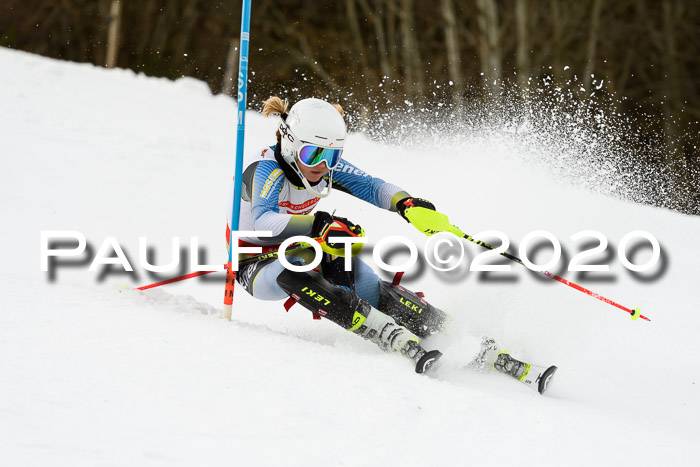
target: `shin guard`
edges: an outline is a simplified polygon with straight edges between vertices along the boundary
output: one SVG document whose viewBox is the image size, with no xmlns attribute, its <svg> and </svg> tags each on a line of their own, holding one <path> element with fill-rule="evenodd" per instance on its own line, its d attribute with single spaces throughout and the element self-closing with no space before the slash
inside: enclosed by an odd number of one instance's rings
<svg viewBox="0 0 700 467">
<path fill-rule="evenodd" d="M 284 270 L 277 278 L 278 285 L 297 302 L 311 311 L 339 325 L 345 329 L 353 330 L 364 322 L 371 308 L 370 304 L 346 288 L 332 284 L 315 271 L 295 272 Z"/>
<path fill-rule="evenodd" d="M 345 329 L 375 343 L 384 350 L 390 352 L 399 352 L 411 359 L 419 358 L 426 352 L 420 347 L 418 337 L 407 329 L 400 325 L 390 316 L 372 307 L 369 302 L 361 298 L 347 288 L 331 284 L 315 271 L 301 272 L 293 272 L 285 269 L 277 278 L 277 282 L 283 290 L 304 307 L 339 325 Z"/>
<path fill-rule="evenodd" d="M 395 285 L 386 281 L 380 281 L 380 288 L 379 309 L 393 318 L 400 324 L 416 335 L 422 338 L 438 332 L 443 329 L 447 316 L 444 312 L 432 306 L 423 298 L 399 285 Z"/>
</svg>

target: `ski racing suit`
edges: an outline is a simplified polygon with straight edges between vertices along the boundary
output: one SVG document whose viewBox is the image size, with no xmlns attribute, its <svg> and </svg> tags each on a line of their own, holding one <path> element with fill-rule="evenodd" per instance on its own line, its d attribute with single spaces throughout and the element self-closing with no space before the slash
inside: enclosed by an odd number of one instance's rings
<svg viewBox="0 0 700 467">
<path fill-rule="evenodd" d="M 266 256 L 265 252 L 276 251 L 280 243 L 291 236 L 300 235 L 311 236 L 314 217 L 308 214 L 313 211 L 319 200 L 303 187 L 302 182 L 292 183 L 298 177 L 290 168 L 285 171 L 286 165 L 279 155 L 275 157 L 277 146 L 270 146 L 250 154 L 245 158 L 243 168 L 243 185 L 239 224 L 240 231 L 272 231 L 272 237 L 241 237 L 242 245 L 263 246 L 263 255 L 241 255 L 237 281 L 254 297 L 265 300 L 279 300 L 287 297 L 286 292 L 277 284 L 276 279 L 284 268 L 275 257 Z M 383 209 L 396 211 L 396 202 L 410 195 L 399 187 L 372 176 L 343 159 L 333 171 L 333 188 L 350 194 Z M 356 293 L 376 308 L 379 300 L 379 278 L 369 266 L 358 258 L 353 261 Z M 288 261 L 310 262 L 309 252 L 292 249 L 287 252 L 301 255 L 288 254 Z M 324 190 L 328 183 L 327 175 L 314 188 L 320 191 Z M 230 238 L 230 221 L 227 225 L 227 246 Z"/>
<path fill-rule="evenodd" d="M 300 235 L 312 237 L 315 216 L 309 214 L 320 200 L 306 189 L 298 176 L 282 159 L 278 144 L 251 153 L 244 158 L 239 231 L 272 231 L 272 237 L 240 237 L 239 246 L 262 246 L 262 254 L 239 254 L 239 268 L 236 280 L 254 297 L 264 300 L 278 300 L 290 297 L 312 311 L 315 317 L 323 316 L 348 330 L 376 343 L 384 350 L 399 352 L 416 361 L 426 352 L 419 345 L 419 339 L 440 330 L 447 315 L 426 302 L 422 297 L 398 285 L 380 280 L 371 267 L 357 257 L 353 257 L 353 275 L 348 281 L 347 273 L 337 273 L 343 258 L 336 259 L 325 253 L 319 271 L 293 272 L 286 269 L 276 256 L 280 243 L 290 237 Z M 397 186 L 372 176 L 343 159 L 333 170 L 333 188 L 350 194 L 383 209 L 396 212 L 398 202 L 411 196 Z M 313 260 L 314 250 L 307 246 L 293 246 L 286 250 L 286 260 L 293 264 L 309 264 Z M 316 183 L 312 183 L 319 192 L 328 186 L 328 175 Z M 226 230 L 227 246 L 230 239 L 230 217 Z"/>
</svg>

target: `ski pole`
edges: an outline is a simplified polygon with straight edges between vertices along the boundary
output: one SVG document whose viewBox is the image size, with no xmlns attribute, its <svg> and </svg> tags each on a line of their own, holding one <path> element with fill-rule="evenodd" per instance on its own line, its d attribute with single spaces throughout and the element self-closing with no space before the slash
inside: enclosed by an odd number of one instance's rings
<svg viewBox="0 0 700 467">
<path fill-rule="evenodd" d="M 632 309 L 630 309 L 579 285 L 575 283 L 554 274 L 548 271 L 537 271 L 545 276 L 593 297 L 627 312 L 631 315 L 631 319 L 634 320 L 641 318 L 647 321 L 650 321 L 650 319 L 641 314 L 639 306 Z M 474 239 L 471 235 L 464 234 L 463 238 L 478 245 L 490 250 L 494 250 L 494 247 L 480 240 Z M 513 255 L 506 252 L 503 252 L 499 254 L 512 261 L 525 266 L 521 259 Z"/>
</svg>

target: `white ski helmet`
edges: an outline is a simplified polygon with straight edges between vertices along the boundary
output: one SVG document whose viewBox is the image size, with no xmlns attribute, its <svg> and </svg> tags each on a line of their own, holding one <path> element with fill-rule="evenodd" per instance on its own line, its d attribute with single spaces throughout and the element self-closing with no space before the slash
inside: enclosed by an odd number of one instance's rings
<svg viewBox="0 0 700 467">
<path fill-rule="evenodd" d="M 300 178 L 306 189 L 318 197 L 326 197 L 330 192 L 332 184 L 333 169 L 341 159 L 346 135 L 346 126 L 343 118 L 338 109 L 324 100 L 312 98 L 308 98 L 300 101 L 293 105 L 286 117 L 283 115 L 279 128 L 281 139 L 281 153 L 284 160 Z M 320 193 L 313 189 L 298 167 L 300 163 L 310 167 L 324 163 L 331 169 L 327 191 Z"/>
</svg>

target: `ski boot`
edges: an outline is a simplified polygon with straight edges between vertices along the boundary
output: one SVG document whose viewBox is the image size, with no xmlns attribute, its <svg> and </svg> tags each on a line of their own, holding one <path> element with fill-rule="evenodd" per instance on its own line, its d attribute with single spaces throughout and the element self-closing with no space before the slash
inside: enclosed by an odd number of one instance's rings
<svg viewBox="0 0 700 467">
<path fill-rule="evenodd" d="M 545 392 L 552 377 L 557 370 L 557 366 L 551 366 L 547 368 L 522 362 L 512 357 L 505 351 L 501 351 L 498 355 L 496 361 L 493 365 L 496 370 L 509 375 L 521 382 L 536 390 L 541 394 Z"/>
<path fill-rule="evenodd" d="M 472 369 L 483 370 L 486 368 L 493 368 L 500 372 L 511 376 L 519 381 L 536 390 L 541 394 L 547 389 L 547 386 L 553 375 L 557 370 L 557 366 L 542 367 L 522 362 L 514 358 L 506 351 L 499 348 L 494 339 L 490 338 L 484 337 L 481 344 L 481 349 L 469 365 Z"/>
<path fill-rule="evenodd" d="M 420 345 L 418 336 L 399 324 L 390 316 L 371 306 L 369 302 L 348 288 L 332 284 L 315 271 L 295 272 L 284 270 L 277 278 L 277 283 L 293 299 L 309 310 L 376 344 L 384 351 L 399 353 L 414 361 L 416 373 L 424 373 L 442 355 L 438 350 L 427 351 Z"/>
<path fill-rule="evenodd" d="M 493 365 L 496 370 L 509 375 L 521 381 L 522 381 L 523 377 L 527 375 L 530 365 L 521 362 L 510 356 L 507 351 L 501 351 L 498 355 L 496 361 Z"/>
<path fill-rule="evenodd" d="M 420 374 L 426 372 L 443 354 L 437 350 L 427 351 L 420 345 L 418 337 L 402 326 L 398 325 L 391 317 L 376 309 L 370 307 L 369 311 L 362 325 L 354 332 L 375 343 L 384 351 L 400 353 L 415 363 L 415 371 Z"/>
</svg>

